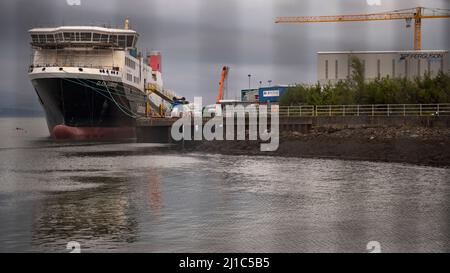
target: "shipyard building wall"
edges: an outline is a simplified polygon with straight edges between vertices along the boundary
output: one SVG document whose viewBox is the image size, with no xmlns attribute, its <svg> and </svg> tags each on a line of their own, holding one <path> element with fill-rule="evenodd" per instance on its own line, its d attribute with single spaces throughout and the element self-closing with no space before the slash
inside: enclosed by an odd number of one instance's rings
<svg viewBox="0 0 450 273">
<path fill-rule="evenodd" d="M 338 81 L 347 79 L 352 74 L 351 61 L 352 57 L 356 57 L 361 60 L 365 68 L 365 76 L 367 80 L 372 80 L 388 76 L 392 78 L 401 78 L 406 77 L 410 79 L 430 73 L 433 76 L 437 75 L 440 71 L 449 72 L 449 52 L 442 50 L 425 50 L 421 51 L 402 51 L 358 52 L 318 52 L 318 81 L 322 84 L 330 83 L 334 84 Z"/>
</svg>

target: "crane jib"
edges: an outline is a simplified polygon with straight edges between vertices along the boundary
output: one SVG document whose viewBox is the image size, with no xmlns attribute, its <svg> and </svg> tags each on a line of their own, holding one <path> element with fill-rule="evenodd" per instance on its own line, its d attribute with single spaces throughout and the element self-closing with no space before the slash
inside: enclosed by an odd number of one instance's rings
<svg viewBox="0 0 450 273">
<path fill-rule="evenodd" d="M 432 15 L 425 14 L 426 8 L 420 7 L 408 10 L 408 12 L 403 12 L 397 11 L 380 13 L 366 14 L 341 15 L 331 16 L 299 16 L 281 17 L 277 17 L 275 23 L 301 23 L 336 22 L 351 22 L 372 21 L 395 20 L 407 20 L 407 27 L 409 27 L 409 23 L 411 20 L 415 20 L 414 42 L 414 50 L 422 50 L 422 19 L 443 19 L 450 18 L 450 10 L 435 12 L 439 9 L 432 9 L 433 13 Z"/>
</svg>

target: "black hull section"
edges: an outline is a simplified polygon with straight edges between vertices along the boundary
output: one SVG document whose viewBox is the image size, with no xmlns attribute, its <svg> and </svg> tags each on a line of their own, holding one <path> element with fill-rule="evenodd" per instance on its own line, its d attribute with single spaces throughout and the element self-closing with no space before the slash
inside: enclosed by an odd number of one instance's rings
<svg viewBox="0 0 450 273">
<path fill-rule="evenodd" d="M 32 80 L 33 85 L 46 114 L 48 126 L 51 134 L 55 126 L 62 125 L 71 127 L 94 128 L 103 128 L 134 127 L 138 109 L 145 109 L 146 96 L 138 89 L 115 82 L 107 82 L 96 80 L 64 78 L 46 78 Z M 143 112 L 138 115 L 144 115 Z"/>
</svg>

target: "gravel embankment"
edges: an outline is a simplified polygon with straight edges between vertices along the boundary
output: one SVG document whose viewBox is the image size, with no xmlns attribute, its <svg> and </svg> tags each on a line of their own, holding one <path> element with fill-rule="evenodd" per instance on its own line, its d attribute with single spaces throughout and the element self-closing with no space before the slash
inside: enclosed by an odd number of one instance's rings
<svg viewBox="0 0 450 273">
<path fill-rule="evenodd" d="M 197 142 L 185 143 L 185 149 L 189 152 L 195 152 L 216 153 L 234 155 L 254 155 L 315 158 L 334 158 L 348 160 L 363 160 L 372 161 L 395 162 L 444 167 L 450 167 L 450 129 L 394 127 L 382 128 L 376 128 L 340 129 L 316 128 L 307 134 L 295 132 L 285 132 L 281 134 L 279 149 L 274 152 L 260 152 L 260 143 L 253 141 L 231 141 Z"/>
</svg>

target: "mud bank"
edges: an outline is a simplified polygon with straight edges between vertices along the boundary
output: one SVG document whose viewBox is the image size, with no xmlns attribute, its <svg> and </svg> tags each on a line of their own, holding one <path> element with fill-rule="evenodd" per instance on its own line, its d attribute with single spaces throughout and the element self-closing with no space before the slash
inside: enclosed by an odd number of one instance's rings
<svg viewBox="0 0 450 273">
<path fill-rule="evenodd" d="M 450 128 L 429 128 L 389 127 L 383 128 L 370 128 L 340 129 L 330 128 L 316 128 L 306 134 L 293 131 L 283 132 L 280 137 L 279 149 L 274 152 L 260 152 L 260 142 L 252 141 L 242 141 L 184 142 L 184 151 L 191 152 L 217 153 L 231 155 L 275 156 L 290 157 L 319 158 L 334 158 L 338 159 L 408 163 L 422 165 L 444 167 L 450 167 Z"/>
</svg>

